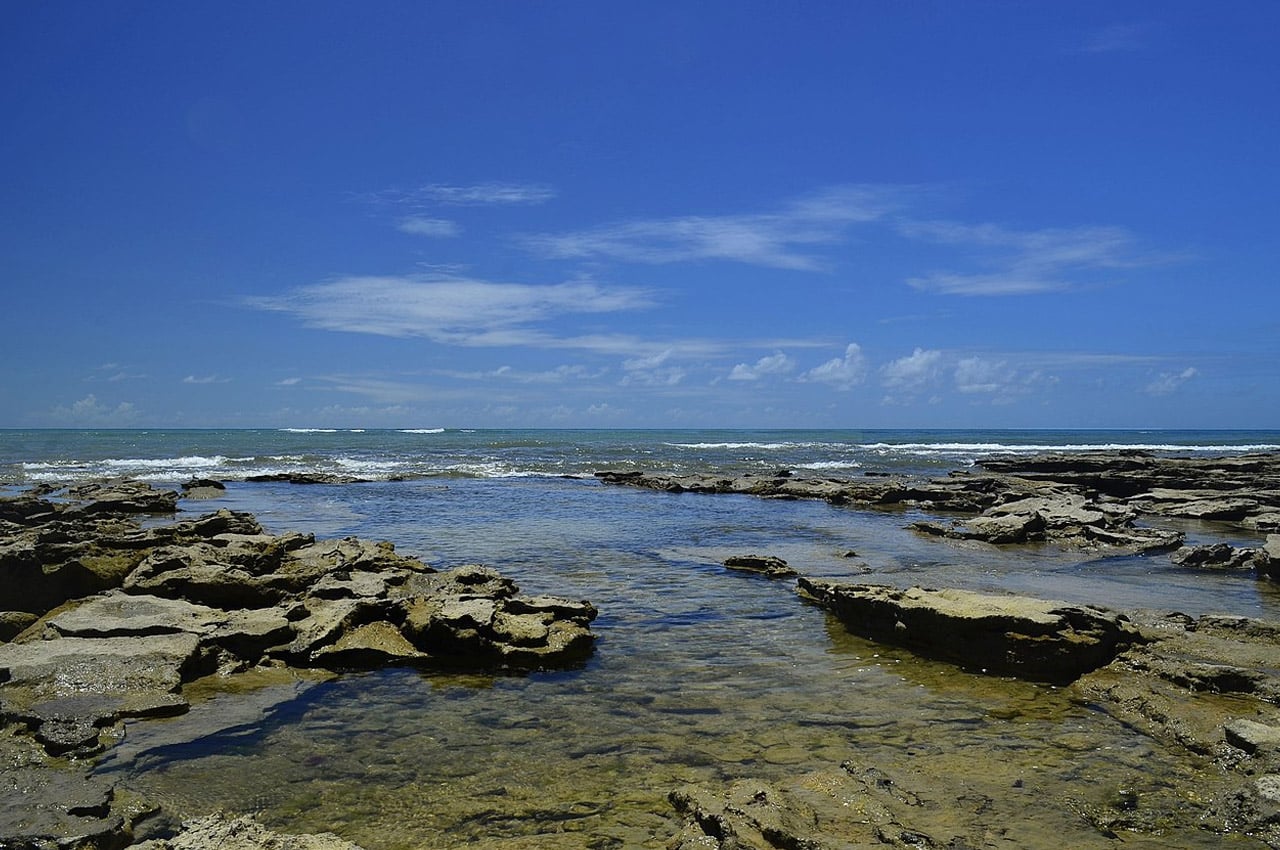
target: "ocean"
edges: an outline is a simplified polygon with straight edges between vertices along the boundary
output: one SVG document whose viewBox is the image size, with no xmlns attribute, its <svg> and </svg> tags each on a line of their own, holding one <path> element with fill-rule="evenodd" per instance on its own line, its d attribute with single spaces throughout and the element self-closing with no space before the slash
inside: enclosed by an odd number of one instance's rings
<svg viewBox="0 0 1280 850">
<path fill-rule="evenodd" d="M 479 430 L 432 428 L 389 430 L 293 428 L 260 430 L 0 430 L 0 485 L 70 481 L 108 476 L 129 476 L 157 482 L 180 482 L 196 476 L 236 481 L 259 475 L 298 473 L 333 474 L 376 480 L 433 478 L 503 478 L 589 475 L 601 468 L 641 468 L 666 472 L 758 472 L 781 467 L 843 475 L 874 471 L 942 474 L 994 454 L 1129 448 L 1179 454 L 1212 454 L 1280 450 L 1280 431 L 1214 431 L 788 430 Z"/>
<path fill-rule="evenodd" d="M 774 780 L 858 759 L 881 769 L 951 774 L 995 800 L 1032 775 L 1042 798 L 1068 798 L 1091 770 L 1155 799 L 1192 780 L 1137 732 L 1051 687 L 967 674 L 851 637 L 825 613 L 800 601 L 792 584 L 726 571 L 720 564 L 731 554 L 777 554 L 806 575 L 839 580 L 1011 592 L 1113 607 L 1280 618 L 1280 592 L 1248 575 L 1179 569 L 1164 555 L 1106 557 L 1042 546 L 1006 550 L 919 537 L 904 526 L 927 515 L 914 511 L 864 511 L 817 502 L 666 493 L 603 485 L 591 473 L 600 469 L 741 473 L 785 468 L 838 478 L 890 471 L 939 476 L 994 454 L 1128 447 L 1161 453 L 1209 455 L 1280 450 L 1280 432 L 1163 431 L 328 430 L 0 430 L 0 491 L 124 474 L 172 487 L 197 476 L 227 482 L 224 498 L 179 504 L 190 516 L 224 507 L 253 512 L 268 530 L 385 539 L 436 568 L 484 562 L 514 579 L 524 591 L 587 599 L 599 608 L 597 651 L 582 669 L 502 676 L 391 670 L 345 675 L 302 691 L 219 694 L 228 711 L 256 700 L 267 707 L 230 729 L 174 744 L 188 718 L 131 723 L 125 743 L 96 770 L 182 813 L 247 812 L 277 830 L 332 831 L 371 850 L 451 846 L 662 847 L 678 823 L 665 795 L 687 782 L 717 788 L 735 779 Z M 1072 845 L 1070 827 L 1028 814 L 1024 846 Z M 1182 522 L 1189 541 L 1255 543 L 1257 538 L 1215 524 Z M 247 478 L 292 473 L 348 475 L 353 483 L 296 484 Z M 1212 836 L 1194 831 L 1171 835 L 1170 847 L 1212 846 Z"/>
</svg>

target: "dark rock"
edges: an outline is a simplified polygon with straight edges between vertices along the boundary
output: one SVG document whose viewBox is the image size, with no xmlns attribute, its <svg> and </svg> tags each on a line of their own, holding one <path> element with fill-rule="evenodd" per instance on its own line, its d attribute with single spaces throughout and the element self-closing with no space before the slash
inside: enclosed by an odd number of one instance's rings
<svg viewBox="0 0 1280 850">
<path fill-rule="evenodd" d="M 49 761 L 28 742 L 0 731 L 0 753 L 5 769 L 0 770 L 0 846 L 10 850 L 45 850 L 49 848 L 82 848 L 86 850 L 116 850 L 128 843 L 128 820 L 113 810 L 114 794 L 109 783 L 91 777 L 86 768 Z"/>
<path fill-rule="evenodd" d="M 189 500 L 207 500 L 220 498 L 226 495 L 226 485 L 222 482 L 210 479 L 193 478 L 181 485 L 182 497 Z"/>
<path fill-rule="evenodd" d="M 774 556 L 748 555 L 731 556 L 722 563 L 727 569 L 757 573 L 773 578 L 779 578 L 797 576 L 798 572 L 787 564 L 784 559 Z"/>
<path fill-rule="evenodd" d="M 1219 543 L 1210 545 L 1194 546 L 1185 546 L 1179 549 L 1170 556 L 1174 563 L 1183 566 L 1197 568 L 1240 569 L 1252 569 L 1264 565 L 1267 558 L 1262 550 L 1244 547 L 1238 548 L 1226 543 Z"/>
<path fill-rule="evenodd" d="M 178 494 L 174 491 L 158 490 L 147 483 L 129 479 L 114 479 L 109 481 L 81 483 L 68 489 L 68 495 L 78 503 L 65 509 L 64 514 L 89 515 L 105 513 L 116 514 L 173 514 L 177 509 Z"/>
<path fill-rule="evenodd" d="M 29 494 L 12 497 L 0 497 L 0 522 L 12 523 L 20 526 L 24 526 L 34 523 L 46 522 L 55 516 L 60 509 L 56 504 Z"/>
<path fill-rule="evenodd" d="M 879 585 L 840 584 L 803 578 L 799 579 L 799 592 L 835 614 L 851 632 L 866 638 L 904 646 L 925 656 L 952 662 L 968 670 L 1015 676 L 1035 681 L 1066 682 L 1106 664 L 1139 637 L 1124 616 L 1099 608 L 1023 597 L 986 595 L 960 590 L 900 589 Z"/>
<path fill-rule="evenodd" d="M 38 616 L 28 612 L 6 611 L 0 611 L 0 642 L 9 641 L 16 637 L 38 620 Z"/>
<path fill-rule="evenodd" d="M 1269 534 L 1259 556 L 1255 560 L 1259 575 L 1273 579 L 1280 578 L 1280 534 Z"/>
<path fill-rule="evenodd" d="M 321 473 L 272 473 L 247 476 L 245 480 L 251 482 L 269 483 L 274 482 L 304 485 L 327 484 L 341 484 L 360 483 L 366 480 L 351 476 Z"/>
</svg>

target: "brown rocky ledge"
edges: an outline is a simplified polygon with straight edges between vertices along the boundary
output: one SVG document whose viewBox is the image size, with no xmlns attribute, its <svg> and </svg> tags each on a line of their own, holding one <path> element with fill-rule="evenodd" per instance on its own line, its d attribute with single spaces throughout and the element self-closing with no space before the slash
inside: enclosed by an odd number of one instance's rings
<svg viewBox="0 0 1280 850">
<path fill-rule="evenodd" d="M 113 850 L 147 834 L 142 825 L 155 820 L 156 809 L 135 800 L 116 800 L 113 788 L 91 777 L 78 765 L 118 742 L 125 720 L 185 713 L 190 708 L 182 686 L 198 678 L 272 668 L 346 669 L 405 665 L 485 670 L 554 668 L 580 664 L 593 650 L 595 608 L 587 602 L 521 594 L 515 584 L 486 565 L 466 565 L 442 572 L 395 552 L 393 544 L 352 539 L 317 541 L 309 534 L 268 535 L 251 515 L 224 510 L 166 525 L 141 525 L 134 515 L 173 513 L 178 496 L 137 482 L 116 481 L 74 488 L 58 503 L 32 494 L 0 501 L 0 609 L 0 702 L 0 762 L 6 765 L 0 788 L 0 847 L 16 850 L 51 847 Z M 202 824 L 203 831 L 250 841 L 255 827 L 238 822 L 220 832 L 217 824 Z M 332 846 L 292 838 L 244 846 Z M 175 839 L 163 847 L 198 847 L 200 839 Z"/>
<path fill-rule="evenodd" d="M 999 545 L 1047 542 L 1077 548 L 1119 553 L 1176 550 L 1184 543 L 1181 531 L 1141 525 L 1142 518 L 1211 520 L 1228 523 L 1252 532 L 1280 532 L 1280 454 L 1270 453 L 1217 458 L 1162 457 L 1135 451 L 1099 451 L 1086 453 L 991 458 L 981 462 L 976 470 L 927 479 L 896 475 L 875 475 L 846 479 L 796 475 L 783 470 L 765 475 L 720 476 L 709 474 L 674 475 L 632 470 L 602 470 L 595 477 L 607 484 L 638 487 L 676 493 L 743 494 L 772 498 L 811 498 L 866 509 L 918 509 L 929 512 L 967 515 L 954 521 L 920 520 L 909 525 L 916 532 L 945 539 L 974 540 Z M 1265 553 L 1249 562 L 1263 575 L 1270 575 L 1272 567 Z"/>
<path fill-rule="evenodd" d="M 799 593 L 835 614 L 850 632 L 871 640 L 907 647 L 922 655 L 948 661 L 968 670 L 1018 677 L 1032 681 L 1069 682 L 1114 660 L 1118 653 L 1135 643 L 1139 636 L 1125 616 L 1100 608 L 1015 596 L 999 596 L 954 589 L 895 588 L 881 585 L 843 584 L 800 577 L 798 584 Z"/>
</svg>

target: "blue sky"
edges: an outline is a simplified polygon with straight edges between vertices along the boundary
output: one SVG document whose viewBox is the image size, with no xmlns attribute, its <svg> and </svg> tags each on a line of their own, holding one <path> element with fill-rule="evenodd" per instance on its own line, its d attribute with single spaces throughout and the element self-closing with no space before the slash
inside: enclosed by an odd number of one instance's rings
<svg viewBox="0 0 1280 850">
<path fill-rule="evenodd" d="M 0 426 L 587 427 L 1280 427 L 1280 50 L 1280 2 L 1249 2 L 685 2 L 79 3 L 8 3 L 0 33 L 0 270 L 4 284 Z"/>
</svg>

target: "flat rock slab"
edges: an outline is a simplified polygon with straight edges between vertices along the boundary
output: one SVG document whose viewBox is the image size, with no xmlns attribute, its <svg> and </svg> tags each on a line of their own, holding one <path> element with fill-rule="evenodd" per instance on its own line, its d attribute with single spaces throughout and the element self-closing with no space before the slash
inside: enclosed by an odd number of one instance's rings
<svg viewBox="0 0 1280 850">
<path fill-rule="evenodd" d="M 0 775 L 0 847 L 12 848 L 97 847 L 118 846 L 121 842 L 125 819 L 112 811 L 112 793 L 109 784 L 89 778 L 83 771 L 30 764 L 14 767 L 7 765 Z"/>
<path fill-rule="evenodd" d="M 837 616 L 850 632 L 869 639 L 904 646 L 924 656 L 951 662 L 969 670 L 1049 682 L 1067 682 L 1110 662 L 1140 636 L 1124 616 L 1104 609 L 1026 597 L 988 595 L 956 589 L 897 588 L 880 585 L 844 584 L 801 578 L 798 584 L 800 592 Z"/>
<path fill-rule="evenodd" d="M 144 637 L 66 638 L 0 646 L 0 681 L 5 681 L 0 697 L 0 718 L 27 724 L 50 753 L 93 753 L 99 749 L 98 732 L 123 717 L 170 715 L 187 710 L 187 701 L 176 693 L 198 656 L 199 640 L 192 634 L 176 634 Z"/>
<path fill-rule="evenodd" d="M 86 600 L 76 607 L 60 613 L 49 619 L 49 625 L 62 637 L 99 638 L 187 633 L 202 634 L 210 632 L 230 616 L 224 611 L 178 599 L 170 599 L 148 595 L 135 595 L 115 591 Z"/>
</svg>

